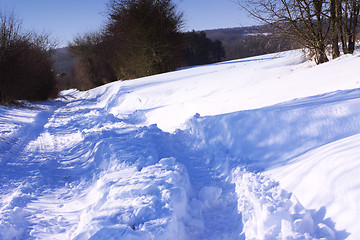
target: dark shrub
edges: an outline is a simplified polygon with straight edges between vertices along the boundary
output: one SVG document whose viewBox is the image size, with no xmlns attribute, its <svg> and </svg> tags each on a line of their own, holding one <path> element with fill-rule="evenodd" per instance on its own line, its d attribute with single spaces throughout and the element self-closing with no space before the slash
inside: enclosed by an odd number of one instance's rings
<svg viewBox="0 0 360 240">
<path fill-rule="evenodd" d="M 112 65 L 119 79 L 130 79 L 171 71 L 181 66 L 183 60 L 182 51 L 184 47 L 184 39 L 181 30 L 183 26 L 183 14 L 176 11 L 176 5 L 170 0 L 111 0 L 109 6 L 110 13 L 109 22 L 106 29 L 105 40 L 111 46 L 113 51 L 110 54 L 112 61 Z"/>
<path fill-rule="evenodd" d="M 5 104 L 13 102 L 17 100 L 28 100 L 32 101 L 48 99 L 57 95 L 56 78 L 52 68 L 52 62 L 50 57 L 50 53 L 48 37 L 43 35 L 37 35 L 34 33 L 20 33 L 20 26 L 15 20 L 13 15 L 4 15 L 0 13 L 0 89 L 0 103 Z"/>
<path fill-rule="evenodd" d="M 104 42 L 102 33 L 89 33 L 78 37 L 69 46 L 70 51 L 74 54 L 75 58 L 72 74 L 72 78 L 71 87 L 74 87 L 80 90 L 86 90 L 117 80 L 115 73 L 111 65 L 109 54 L 110 50 L 108 45 Z"/>
</svg>

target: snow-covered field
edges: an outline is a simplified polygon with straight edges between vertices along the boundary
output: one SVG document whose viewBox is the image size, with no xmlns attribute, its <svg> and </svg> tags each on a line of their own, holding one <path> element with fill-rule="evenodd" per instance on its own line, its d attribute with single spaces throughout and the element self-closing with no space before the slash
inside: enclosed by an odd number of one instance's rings
<svg viewBox="0 0 360 240">
<path fill-rule="evenodd" d="M 25 108 L 0 107 L 0 239 L 181 239 L 360 239 L 360 52 L 317 66 L 306 60 L 298 50 L 191 68 L 130 81 L 112 83 L 86 92 L 72 90 L 64 91 L 59 99 L 30 104 Z"/>
</svg>

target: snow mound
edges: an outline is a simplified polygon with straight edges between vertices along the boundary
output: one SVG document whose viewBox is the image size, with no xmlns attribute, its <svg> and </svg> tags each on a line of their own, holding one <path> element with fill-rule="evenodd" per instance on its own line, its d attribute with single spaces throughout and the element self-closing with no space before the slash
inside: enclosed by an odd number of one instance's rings
<svg viewBox="0 0 360 240">
<path fill-rule="evenodd" d="M 355 240 L 360 234 L 360 230 L 358 224 L 358 213 L 360 213 L 360 208 L 357 199 L 360 199 L 360 192 L 358 188 L 360 183 L 358 175 L 360 171 L 360 135 L 359 134 L 333 142 L 312 150 L 296 158 L 290 163 L 284 166 L 268 171 L 274 178 L 279 180 L 283 187 L 290 190 L 297 195 L 302 203 L 312 208 L 318 208 L 321 206 L 326 206 L 326 215 L 336 220 L 337 227 L 349 231 Z M 326 190 L 331 188 L 331 191 Z"/>
<path fill-rule="evenodd" d="M 243 213 L 244 226 L 244 230 L 247 239 L 312 239 L 316 238 L 333 239 L 337 239 L 336 236 L 341 234 L 334 229 L 334 223 L 328 219 L 324 219 L 324 208 L 320 208 L 318 211 L 305 209 L 296 198 L 294 195 L 280 188 L 279 184 L 271 179 L 267 176 L 259 173 L 257 174 L 247 172 L 238 168 L 233 171 L 233 180 L 236 185 L 236 191 L 238 198 L 238 210 Z"/>
</svg>

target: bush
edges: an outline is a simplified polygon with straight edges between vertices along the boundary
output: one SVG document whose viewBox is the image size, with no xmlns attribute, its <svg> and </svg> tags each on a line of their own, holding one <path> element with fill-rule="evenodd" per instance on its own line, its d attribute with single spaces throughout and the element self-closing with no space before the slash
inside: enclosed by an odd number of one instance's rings
<svg viewBox="0 0 360 240">
<path fill-rule="evenodd" d="M 176 11 L 176 5 L 170 0 L 109 0 L 109 20 L 105 28 L 101 32 L 89 33 L 76 38 L 69 46 L 71 51 L 75 56 L 75 61 L 70 85 L 83 90 L 98 86 L 118 79 L 127 80 L 175 70 L 185 62 L 183 56 L 183 51 L 185 44 L 184 36 L 180 31 L 183 25 L 182 14 Z"/>
<path fill-rule="evenodd" d="M 20 24 L 16 20 L 13 14 L 7 15 L 0 13 L 0 104 L 6 104 L 11 103 L 17 100 L 27 100 L 31 101 L 42 100 L 57 96 L 56 79 L 55 75 L 52 69 L 51 52 L 52 49 L 51 44 L 47 35 L 38 35 L 34 33 L 22 33 Z"/>
<path fill-rule="evenodd" d="M 106 40 L 112 47 L 114 51 L 111 53 L 112 65 L 119 79 L 128 79 L 146 76 L 171 71 L 182 65 L 183 60 L 182 51 L 184 47 L 184 38 L 180 31 L 183 25 L 182 13 L 176 12 L 176 5 L 170 0 L 111 0 L 109 5 L 110 15 L 110 20 L 106 29 Z"/>
<path fill-rule="evenodd" d="M 111 65 L 109 54 L 112 51 L 108 49 L 108 46 L 104 42 L 103 35 L 99 33 L 89 33 L 82 36 L 75 38 L 74 42 L 69 45 L 70 50 L 75 56 L 75 60 L 73 68 L 72 75 L 71 87 L 74 87 L 80 90 L 86 90 L 117 80 L 115 73 Z"/>
<path fill-rule="evenodd" d="M 197 32 L 193 30 L 192 32 L 188 32 L 184 34 L 186 41 L 186 47 L 184 51 L 184 55 L 187 65 L 191 66 L 195 65 L 199 65 L 212 63 L 219 62 L 225 57 L 225 51 L 220 40 L 213 41 L 207 37 L 205 31 Z"/>
</svg>

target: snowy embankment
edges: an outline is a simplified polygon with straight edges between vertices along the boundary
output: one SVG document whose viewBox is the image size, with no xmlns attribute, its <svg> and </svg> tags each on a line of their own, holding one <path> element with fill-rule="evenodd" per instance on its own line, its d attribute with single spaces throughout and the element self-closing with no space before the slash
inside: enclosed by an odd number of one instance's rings
<svg viewBox="0 0 360 240">
<path fill-rule="evenodd" d="M 239 60 L 192 68 L 131 81 L 113 83 L 85 92 L 65 91 L 59 99 L 31 105 L 27 108 L 0 107 L 0 239 L 247 239 L 356 239 L 360 237 L 359 217 L 360 175 L 360 67 L 360 55 L 345 56 L 317 67 L 303 59 L 300 50 Z"/>
</svg>

